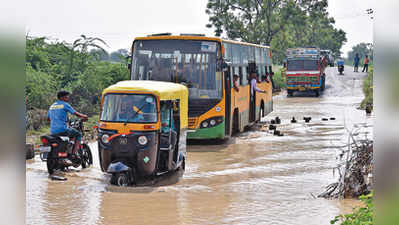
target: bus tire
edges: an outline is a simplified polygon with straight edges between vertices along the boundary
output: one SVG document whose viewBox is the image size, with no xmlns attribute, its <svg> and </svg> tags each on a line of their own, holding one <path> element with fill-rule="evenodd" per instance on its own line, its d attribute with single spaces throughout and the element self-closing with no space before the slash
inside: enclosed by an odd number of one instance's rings
<svg viewBox="0 0 399 225">
<path fill-rule="evenodd" d="M 291 90 L 287 90 L 287 95 L 288 97 L 292 97 L 293 95 L 293 91 Z"/>
</svg>

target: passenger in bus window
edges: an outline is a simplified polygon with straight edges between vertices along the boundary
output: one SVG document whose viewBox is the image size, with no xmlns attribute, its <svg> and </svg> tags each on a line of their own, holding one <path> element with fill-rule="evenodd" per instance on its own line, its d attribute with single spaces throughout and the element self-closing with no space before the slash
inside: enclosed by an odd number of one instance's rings
<svg viewBox="0 0 399 225">
<path fill-rule="evenodd" d="M 239 92 L 239 87 L 237 86 L 239 86 L 238 83 L 239 76 L 236 74 L 233 76 L 233 87 L 235 91 Z"/>
<path fill-rule="evenodd" d="M 262 93 L 266 93 L 266 91 L 264 90 L 259 89 L 257 86 L 257 76 L 256 72 L 252 71 L 250 76 L 251 80 L 250 84 L 251 86 L 251 97 L 253 97 L 255 93 L 255 91 L 258 92 Z"/>
</svg>

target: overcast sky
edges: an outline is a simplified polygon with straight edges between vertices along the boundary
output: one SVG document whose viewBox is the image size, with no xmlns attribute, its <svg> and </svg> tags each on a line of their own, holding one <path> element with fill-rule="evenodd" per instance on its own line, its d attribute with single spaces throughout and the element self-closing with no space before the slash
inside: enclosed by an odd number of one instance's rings
<svg viewBox="0 0 399 225">
<path fill-rule="evenodd" d="M 202 33 L 213 37 L 213 30 L 205 27 L 208 22 L 208 17 L 205 13 L 207 0 L 123 0 L 104 1 L 96 0 L 42 0 L 40 1 L 27 1 L 24 8 L 26 19 L 26 32 L 32 36 L 44 36 L 60 40 L 71 42 L 83 34 L 94 37 L 99 37 L 106 41 L 109 46 L 108 51 L 113 51 L 122 48 L 129 49 L 134 37 L 155 33 L 170 32 L 174 34 L 187 33 Z M 372 0 L 329 0 L 329 12 L 336 20 L 336 27 L 344 30 L 347 34 L 348 42 L 341 50 L 345 53 L 350 50 L 352 46 L 361 42 L 372 42 L 372 21 L 365 13 L 366 9 L 373 8 Z"/>
</svg>

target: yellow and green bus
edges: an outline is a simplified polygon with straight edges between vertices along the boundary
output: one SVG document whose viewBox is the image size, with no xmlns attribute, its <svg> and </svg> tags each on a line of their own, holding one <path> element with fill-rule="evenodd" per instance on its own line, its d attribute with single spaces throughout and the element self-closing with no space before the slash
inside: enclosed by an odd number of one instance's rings
<svg viewBox="0 0 399 225">
<path fill-rule="evenodd" d="M 132 45 L 132 60 L 130 66 L 131 80 L 154 80 L 174 82 L 185 84 L 189 89 L 189 109 L 188 139 L 222 139 L 230 137 L 234 133 L 243 131 L 245 127 L 258 121 L 273 110 L 272 93 L 272 85 L 268 78 L 272 71 L 271 53 L 269 47 L 265 46 L 222 39 L 214 37 L 207 37 L 203 35 L 185 34 L 173 36 L 169 33 L 150 35 L 146 37 L 136 37 Z M 257 71 L 257 87 L 267 92 L 265 93 L 255 92 L 254 98 L 255 106 L 250 110 L 250 89 L 249 71 Z M 233 88 L 233 74 L 239 77 L 237 82 L 239 87 L 238 91 Z"/>
</svg>

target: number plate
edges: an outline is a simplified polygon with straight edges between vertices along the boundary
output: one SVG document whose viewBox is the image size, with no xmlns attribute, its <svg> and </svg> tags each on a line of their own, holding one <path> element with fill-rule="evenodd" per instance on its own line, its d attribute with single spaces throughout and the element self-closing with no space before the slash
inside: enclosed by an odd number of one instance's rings
<svg viewBox="0 0 399 225">
<path fill-rule="evenodd" d="M 305 91 L 305 87 L 299 87 L 299 91 Z"/>
<path fill-rule="evenodd" d="M 45 153 L 46 152 L 50 152 L 51 150 L 51 146 L 40 146 L 40 152 Z"/>
<path fill-rule="evenodd" d="M 126 145 L 128 141 L 127 138 L 123 137 L 122 136 L 119 140 L 121 145 Z"/>
</svg>

